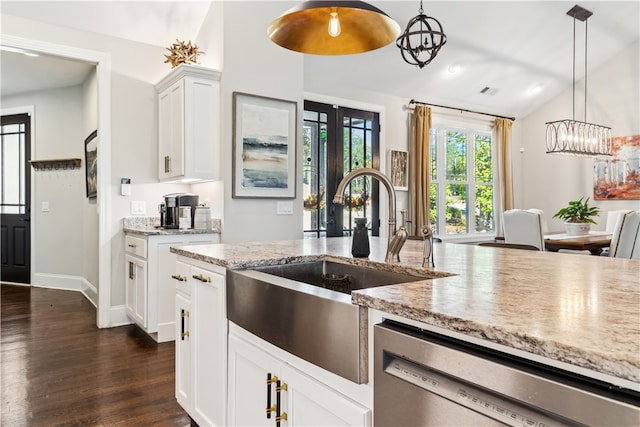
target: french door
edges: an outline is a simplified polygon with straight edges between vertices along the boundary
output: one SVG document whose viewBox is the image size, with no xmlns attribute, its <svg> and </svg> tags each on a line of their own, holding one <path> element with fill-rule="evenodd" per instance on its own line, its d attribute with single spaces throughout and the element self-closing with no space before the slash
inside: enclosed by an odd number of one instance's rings
<svg viewBox="0 0 640 427">
<path fill-rule="evenodd" d="M 355 218 L 364 217 L 368 219 L 368 227 L 373 235 L 379 235 L 378 191 L 379 182 L 368 176 L 356 178 L 345 190 L 345 205 L 336 205 L 332 203 L 338 184 L 344 175 L 355 169 L 366 167 L 379 169 L 379 113 L 370 112 L 309 101 L 305 101 L 304 122 L 303 192 L 304 202 L 304 237 L 331 237 L 351 235 Z"/>
<path fill-rule="evenodd" d="M 29 168 L 30 152 L 30 118 L 27 113 L 18 115 L 2 116 L 0 127 L 0 213 L 1 245 L 0 249 L 1 265 L 1 280 L 7 282 L 30 283 L 30 172 Z"/>
</svg>

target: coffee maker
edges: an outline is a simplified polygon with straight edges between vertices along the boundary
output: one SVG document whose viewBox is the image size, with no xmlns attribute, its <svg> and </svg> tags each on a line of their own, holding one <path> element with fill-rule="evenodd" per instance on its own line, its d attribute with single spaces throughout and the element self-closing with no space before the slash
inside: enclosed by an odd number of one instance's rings
<svg viewBox="0 0 640 427">
<path fill-rule="evenodd" d="M 200 196 L 188 193 L 172 193 L 164 196 L 164 203 L 159 205 L 160 219 L 161 227 L 169 229 L 178 229 L 180 224 L 181 210 L 184 212 L 188 207 L 189 213 L 188 228 L 193 228 L 194 224 L 194 219 L 196 207 L 198 206 L 199 197 Z"/>
</svg>

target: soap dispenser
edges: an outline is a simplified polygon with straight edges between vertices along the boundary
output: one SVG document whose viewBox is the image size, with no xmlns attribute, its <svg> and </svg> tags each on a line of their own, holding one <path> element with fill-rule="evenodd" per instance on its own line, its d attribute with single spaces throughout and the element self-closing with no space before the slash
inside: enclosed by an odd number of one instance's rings
<svg viewBox="0 0 640 427">
<path fill-rule="evenodd" d="M 353 233 L 352 244 L 352 257 L 368 257 L 370 253 L 370 248 L 368 234 L 368 230 L 366 226 L 367 222 L 367 218 L 354 218 L 355 225 Z"/>
</svg>

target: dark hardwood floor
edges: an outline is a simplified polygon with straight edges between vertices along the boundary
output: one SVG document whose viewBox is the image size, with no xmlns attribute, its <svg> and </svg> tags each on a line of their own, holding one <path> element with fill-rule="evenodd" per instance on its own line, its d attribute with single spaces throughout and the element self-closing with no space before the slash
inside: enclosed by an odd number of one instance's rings
<svg viewBox="0 0 640 427">
<path fill-rule="evenodd" d="M 190 426 L 189 418 L 176 401 L 174 395 L 174 342 L 157 344 L 135 326 L 128 326 L 106 329 L 96 328 L 96 308 L 78 292 L 26 287 L 1 284 L 0 396 L 1 400 L 0 425 L 9 427 L 32 426 Z"/>
</svg>

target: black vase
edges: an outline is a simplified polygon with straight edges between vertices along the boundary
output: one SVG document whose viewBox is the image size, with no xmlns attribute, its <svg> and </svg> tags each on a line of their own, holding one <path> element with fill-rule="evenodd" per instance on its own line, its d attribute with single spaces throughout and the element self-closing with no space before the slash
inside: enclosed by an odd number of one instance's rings
<svg viewBox="0 0 640 427">
<path fill-rule="evenodd" d="M 367 218 L 355 218 L 354 220 L 356 225 L 353 232 L 352 247 L 352 257 L 368 257 L 370 253 L 370 250 L 368 234 L 368 230 L 366 226 Z"/>
</svg>

